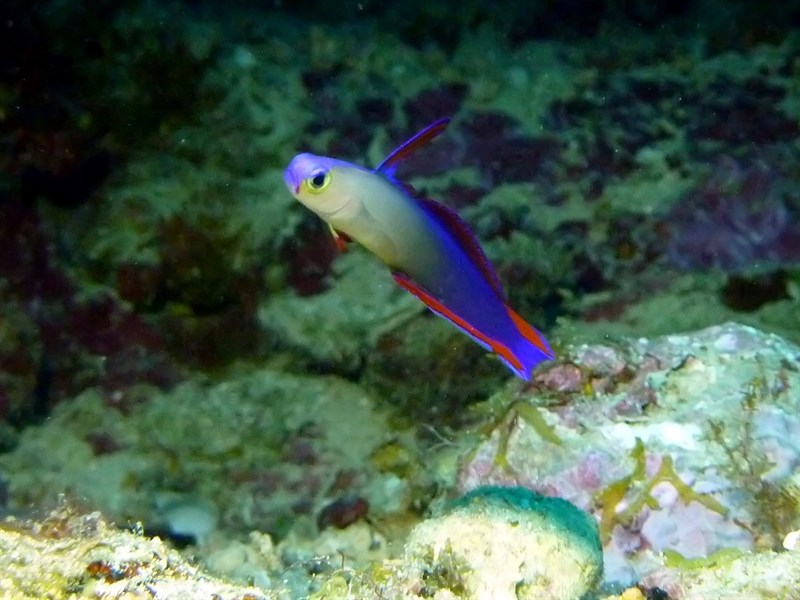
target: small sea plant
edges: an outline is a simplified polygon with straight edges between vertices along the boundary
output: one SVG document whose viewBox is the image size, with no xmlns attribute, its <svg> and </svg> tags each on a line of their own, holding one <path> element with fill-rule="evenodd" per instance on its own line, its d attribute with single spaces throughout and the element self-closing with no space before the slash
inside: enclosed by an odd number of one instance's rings
<svg viewBox="0 0 800 600">
<path fill-rule="evenodd" d="M 544 441 L 556 445 L 562 445 L 563 442 L 554 429 L 544 418 L 539 407 L 533 405 L 518 395 L 508 390 L 503 390 L 490 399 L 489 404 L 501 407 L 500 415 L 479 429 L 480 434 L 487 437 L 497 431 L 498 435 L 497 448 L 494 459 L 494 465 L 508 472 L 513 471 L 509 463 L 507 454 L 510 437 L 520 419 L 533 428 Z"/>
<path fill-rule="evenodd" d="M 723 516 L 728 515 L 728 509 L 711 495 L 698 493 L 682 480 L 675 470 L 671 455 L 662 455 L 660 467 L 652 477 L 647 475 L 647 455 L 644 443 L 638 437 L 630 455 L 635 464 L 633 471 L 628 475 L 613 482 L 597 494 L 594 505 L 601 510 L 600 527 L 600 534 L 603 544 L 609 540 L 616 525 L 629 526 L 644 508 L 659 509 L 660 505 L 652 493 L 657 484 L 664 482 L 671 484 L 686 505 L 695 500 L 707 508 Z M 619 512 L 615 509 L 628 499 L 626 508 Z"/>
<path fill-rule="evenodd" d="M 795 485 L 770 478 L 767 474 L 776 467 L 761 447 L 756 430 L 757 415 L 764 406 L 775 403 L 788 388 L 779 373 L 775 384 L 771 384 L 763 372 L 748 382 L 740 401 L 740 417 L 736 419 L 735 430 L 731 436 L 731 426 L 715 419 L 708 423 L 708 440 L 722 450 L 726 460 L 721 469 L 739 488 L 750 491 L 750 509 L 753 515 L 752 532 L 759 546 L 779 549 L 784 533 L 800 525 L 800 489 Z"/>
</svg>

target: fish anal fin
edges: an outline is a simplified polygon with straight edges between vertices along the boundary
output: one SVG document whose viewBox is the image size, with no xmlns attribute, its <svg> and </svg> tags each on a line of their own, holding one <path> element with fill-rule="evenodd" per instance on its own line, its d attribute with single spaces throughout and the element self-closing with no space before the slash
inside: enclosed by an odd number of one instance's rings
<svg viewBox="0 0 800 600">
<path fill-rule="evenodd" d="M 506 309 L 514 324 L 522 335 L 524 337 L 551 359 L 555 358 L 555 355 L 542 335 L 518 314 L 506 304 Z"/>
<path fill-rule="evenodd" d="M 454 210 L 436 201 L 422 197 L 416 197 L 417 201 L 429 216 L 442 226 L 445 231 L 452 236 L 474 265 L 478 267 L 480 272 L 501 300 L 504 300 L 505 296 L 501 283 L 497 275 L 470 228 Z"/>
<path fill-rule="evenodd" d="M 431 311 L 448 321 L 461 330 L 483 347 L 495 354 L 516 373 L 522 377 L 526 375 L 527 371 L 521 362 L 506 345 L 486 335 L 447 307 L 428 292 L 414 282 L 404 274 L 400 272 L 393 272 L 392 276 L 400 286 L 423 302 Z"/>
<path fill-rule="evenodd" d="M 417 133 L 394 150 L 375 168 L 375 172 L 381 172 L 389 176 L 392 176 L 398 165 L 401 162 L 421 147 L 427 144 L 440 135 L 448 125 L 451 119 L 446 117 L 436 121 Z"/>
</svg>

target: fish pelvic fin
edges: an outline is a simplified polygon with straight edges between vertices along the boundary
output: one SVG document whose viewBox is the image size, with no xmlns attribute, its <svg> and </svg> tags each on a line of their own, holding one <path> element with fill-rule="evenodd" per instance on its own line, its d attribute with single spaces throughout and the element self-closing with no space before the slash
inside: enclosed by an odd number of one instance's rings
<svg viewBox="0 0 800 600">
<path fill-rule="evenodd" d="M 470 337 L 481 346 L 494 354 L 519 377 L 529 381 L 531 369 L 536 365 L 527 364 L 507 345 L 486 335 L 447 307 L 401 272 L 393 272 L 392 275 L 396 282 L 404 289 L 415 296 L 427 306 L 432 312 L 451 323 Z"/>
<path fill-rule="evenodd" d="M 329 229 L 331 233 L 336 247 L 340 253 L 344 253 L 349 252 L 348 243 L 352 242 L 352 238 L 346 234 L 335 229 L 332 225 L 328 224 Z"/>
<path fill-rule="evenodd" d="M 392 178 L 399 163 L 401 162 L 421 147 L 427 144 L 440 135 L 448 125 L 451 119 L 448 117 L 440 119 L 429 125 L 396 148 L 375 168 L 375 172 L 380 172 L 391 178 Z"/>
</svg>

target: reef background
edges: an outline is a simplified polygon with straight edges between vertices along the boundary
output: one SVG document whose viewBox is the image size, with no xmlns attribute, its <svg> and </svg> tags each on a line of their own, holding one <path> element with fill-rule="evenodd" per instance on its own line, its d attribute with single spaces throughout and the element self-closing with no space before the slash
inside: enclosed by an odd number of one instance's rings
<svg viewBox="0 0 800 600">
<path fill-rule="evenodd" d="M 191 548 L 205 567 L 275 591 L 274 573 L 291 568 L 286 594 L 323 590 L 335 567 L 320 558 L 318 573 L 306 562 L 324 554 L 318 533 L 331 528 L 384 539 L 375 557 L 352 541 L 354 565 L 397 556 L 407 530 L 440 501 L 484 482 L 539 484 L 552 476 L 550 493 L 569 496 L 553 470 L 518 463 L 515 478 L 488 472 L 470 480 L 472 460 L 505 437 L 490 425 L 517 426 L 507 407 L 522 396 L 563 425 L 586 397 L 613 407 L 591 425 L 604 433 L 612 422 L 662 418 L 704 422 L 715 410 L 688 412 L 679 407 L 706 394 L 706 387 L 660 388 L 656 373 L 698 367 L 678 348 L 653 366 L 634 340 L 717 340 L 733 335 L 732 352 L 745 365 L 735 378 L 716 354 L 704 363 L 728 395 L 706 399 L 742 416 L 722 431 L 745 427 L 766 445 L 736 480 L 751 488 L 778 463 L 784 470 L 757 501 L 781 515 L 776 523 L 751 525 L 746 550 L 779 550 L 781 534 L 800 527 L 797 516 L 800 394 L 795 381 L 800 339 L 800 94 L 800 2 L 785 2 L 518 2 L 346 2 L 335 9 L 322 2 L 51 2 L 5 2 L 0 9 L 0 493 L 0 512 L 39 519 L 65 492 L 69 501 Z M 323 224 L 289 197 L 281 173 L 295 152 L 310 151 L 373 166 L 410 134 L 443 115 L 454 118 L 444 137 L 403 165 L 400 175 L 428 195 L 456 209 L 477 233 L 518 311 L 545 332 L 561 360 L 524 387 L 468 340 L 396 289 L 382 266 L 358 249 L 338 257 Z M 254 529 L 283 548 L 240 572 L 211 558 Z M 620 561 L 619 580 L 634 584 L 651 571 L 635 547 Z M 719 460 L 746 451 L 709 426 L 697 438 L 716 445 Z M 624 472 L 607 470 L 590 493 L 569 498 L 586 510 Z M 779 427 L 789 452 L 779 457 L 761 428 Z M 595 442 L 575 438 L 569 454 L 581 465 Z M 739 545 L 738 530 L 729 541 L 703 546 L 707 554 Z M 622 456 L 635 468 L 634 437 L 626 434 Z M 756 328 L 706 329 L 729 321 Z M 678 456 L 653 440 L 653 454 Z M 508 434 L 509 460 L 521 438 Z"/>
</svg>

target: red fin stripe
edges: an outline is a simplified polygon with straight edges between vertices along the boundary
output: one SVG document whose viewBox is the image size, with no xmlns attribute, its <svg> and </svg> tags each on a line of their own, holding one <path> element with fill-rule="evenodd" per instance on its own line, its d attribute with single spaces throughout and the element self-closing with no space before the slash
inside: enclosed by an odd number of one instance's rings
<svg viewBox="0 0 800 600">
<path fill-rule="evenodd" d="M 454 210 L 440 203 L 430 199 L 418 197 L 416 199 L 428 215 L 443 227 L 456 241 L 458 245 L 465 253 L 470 260 L 478 269 L 487 283 L 491 286 L 502 302 L 506 298 L 499 279 L 492 266 L 469 227 Z"/>
<path fill-rule="evenodd" d="M 347 253 L 349 250 L 349 248 L 346 241 L 340 237 L 335 237 L 334 242 L 338 251 L 341 253 Z"/>
<path fill-rule="evenodd" d="M 391 175 L 399 163 L 420 148 L 439 136 L 444 130 L 450 122 L 450 118 L 442 118 L 429 125 L 399 146 L 382 161 L 379 166 L 375 168 L 375 172 L 383 172 Z"/>
<path fill-rule="evenodd" d="M 507 305 L 506 306 L 507 312 L 522 335 L 529 341 L 552 359 L 555 355 L 543 337 L 527 322 Z"/>
<path fill-rule="evenodd" d="M 488 337 L 466 321 L 451 311 L 440 302 L 401 273 L 393 271 L 392 276 L 398 284 L 419 299 L 434 312 L 449 321 L 469 335 L 483 343 L 495 353 L 502 357 L 507 363 L 520 372 L 524 372 L 525 368 L 508 347 L 495 340 Z"/>
<path fill-rule="evenodd" d="M 335 244 L 340 253 L 347 253 L 349 249 L 347 245 L 348 243 L 352 242 L 352 238 L 346 234 L 335 229 L 332 225 L 328 225 L 333 238 Z"/>
</svg>

